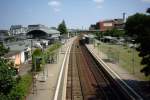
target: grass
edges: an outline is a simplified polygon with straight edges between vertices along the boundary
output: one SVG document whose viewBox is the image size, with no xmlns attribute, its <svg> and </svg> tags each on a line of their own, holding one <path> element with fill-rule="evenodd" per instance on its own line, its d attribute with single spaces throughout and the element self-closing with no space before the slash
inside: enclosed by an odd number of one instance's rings
<svg viewBox="0 0 150 100">
<path fill-rule="evenodd" d="M 27 96 L 29 91 L 30 86 L 32 83 L 32 78 L 31 74 L 27 74 L 23 76 L 22 75 L 19 81 L 16 85 L 11 91 L 9 95 L 11 99 L 12 100 L 16 100 L 16 97 L 20 98 L 18 99 L 20 100 L 24 100 L 25 96 Z"/>
<path fill-rule="evenodd" d="M 119 65 L 124 68 L 131 73 L 133 73 L 134 72 L 137 77 L 142 78 L 140 79 L 148 80 L 149 78 L 144 76 L 143 73 L 140 72 L 140 71 L 144 66 L 140 63 L 142 58 L 138 56 L 139 52 L 138 53 L 135 49 L 127 47 L 128 46 L 117 45 L 105 43 L 101 43 L 99 47 L 100 47 L 100 51 L 101 51 L 107 55 L 107 57 L 117 62 L 118 62 Z M 134 58 L 134 62 L 133 60 Z M 134 71 L 133 70 L 134 67 Z"/>
<path fill-rule="evenodd" d="M 60 43 L 56 43 L 52 45 L 45 51 L 45 53 L 50 55 L 56 52 L 56 50 L 60 48 L 61 44 Z"/>
<path fill-rule="evenodd" d="M 45 59 L 49 59 L 51 55 L 52 56 L 53 56 L 57 54 L 59 49 L 61 46 L 61 44 L 60 43 L 56 43 L 50 46 L 50 47 L 46 49 L 44 53 L 45 57 Z"/>
</svg>

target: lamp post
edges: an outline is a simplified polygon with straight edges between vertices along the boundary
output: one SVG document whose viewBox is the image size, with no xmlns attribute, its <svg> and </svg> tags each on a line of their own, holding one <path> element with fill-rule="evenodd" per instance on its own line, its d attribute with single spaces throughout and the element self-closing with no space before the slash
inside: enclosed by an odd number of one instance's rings
<svg viewBox="0 0 150 100">
<path fill-rule="evenodd" d="M 102 50 L 100 51 L 101 39 L 100 35 L 99 38 L 99 51 L 101 54 Z M 100 57 L 100 54 L 99 55 Z"/>
<path fill-rule="evenodd" d="M 95 50 L 95 43 L 96 43 L 94 38 L 93 40 L 94 48 Z"/>
<path fill-rule="evenodd" d="M 118 58 L 117 56 L 118 63 L 119 65 L 119 60 L 120 56 L 119 58 L 120 52 L 118 49 L 118 55 L 117 53 Z"/>
<path fill-rule="evenodd" d="M 46 64 L 47 74 L 47 79 L 48 77 L 48 68 L 47 64 Z M 46 63 L 47 63 L 47 56 L 48 54 L 46 52 Z"/>
<path fill-rule="evenodd" d="M 34 63 L 34 67 L 32 75 L 33 79 L 32 81 L 33 85 L 33 94 L 36 93 L 37 94 L 36 79 L 37 78 L 36 75 L 36 58 L 32 57 L 32 59 Z"/>
<path fill-rule="evenodd" d="M 133 45 L 132 52 L 132 71 L 134 75 L 135 73 L 134 67 L 136 66 L 134 66 L 135 64 L 134 54 L 135 56 L 134 52 L 135 46 L 135 40 L 132 40 Z"/>
<path fill-rule="evenodd" d="M 47 57 L 47 53 L 44 53 L 44 52 L 46 48 L 45 44 L 43 42 L 42 50 L 43 54 L 42 57 L 42 63 L 44 67 L 43 70 L 43 77 L 47 76 L 48 78 L 48 66 L 46 66 L 45 61 L 45 54 Z M 47 75 L 45 75 L 45 70 L 47 70 Z M 46 68 L 45 69 L 45 67 L 46 67 Z"/>
<path fill-rule="evenodd" d="M 98 47 L 98 54 L 100 57 L 100 43 L 101 42 L 97 43 Z"/>
</svg>

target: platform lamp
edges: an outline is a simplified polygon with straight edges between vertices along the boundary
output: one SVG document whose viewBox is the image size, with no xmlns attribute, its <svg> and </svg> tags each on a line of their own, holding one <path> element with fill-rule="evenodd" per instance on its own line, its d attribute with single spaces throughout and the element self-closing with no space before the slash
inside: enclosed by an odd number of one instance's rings
<svg viewBox="0 0 150 100">
<path fill-rule="evenodd" d="M 135 68 L 134 70 L 135 65 L 135 61 L 134 57 L 135 53 L 134 51 L 135 47 L 135 40 L 132 40 L 133 45 L 132 52 L 132 71 L 134 75 L 135 73 Z"/>
<path fill-rule="evenodd" d="M 100 57 L 100 43 L 101 42 L 97 43 L 98 47 L 98 54 Z"/>
</svg>

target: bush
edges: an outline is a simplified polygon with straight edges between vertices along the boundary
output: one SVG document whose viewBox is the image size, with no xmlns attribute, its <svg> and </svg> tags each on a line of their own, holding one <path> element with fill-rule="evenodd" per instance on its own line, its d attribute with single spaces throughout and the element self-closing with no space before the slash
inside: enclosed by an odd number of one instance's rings
<svg viewBox="0 0 150 100">
<path fill-rule="evenodd" d="M 60 47 L 62 45 L 59 43 L 57 43 L 53 45 L 49 48 L 48 47 L 48 52 L 52 52 Z"/>
<path fill-rule="evenodd" d="M 32 82 L 32 78 L 31 74 L 27 74 L 27 75 L 22 76 L 19 82 L 11 91 L 8 97 L 9 97 L 10 100 L 24 100 L 24 97 L 28 94 L 29 88 Z"/>
<path fill-rule="evenodd" d="M 4 93 L 0 93 L 0 100 L 9 100 L 8 96 L 3 94 Z"/>
<path fill-rule="evenodd" d="M 42 53 L 41 49 L 37 49 L 33 52 L 32 57 L 32 71 L 35 70 L 35 62 L 36 64 L 36 71 L 41 71 L 42 68 L 40 67 L 42 67 L 41 64 L 41 63 L 40 59 L 37 59 L 37 57 L 41 58 L 40 57 L 42 58 Z"/>
<path fill-rule="evenodd" d="M 56 51 L 59 47 L 60 49 L 61 44 L 59 43 L 57 43 L 51 46 L 51 47 L 46 50 L 45 54 L 45 58 L 46 62 L 49 58 L 49 57 L 54 55 L 54 53 L 55 55 L 57 51 Z"/>
</svg>

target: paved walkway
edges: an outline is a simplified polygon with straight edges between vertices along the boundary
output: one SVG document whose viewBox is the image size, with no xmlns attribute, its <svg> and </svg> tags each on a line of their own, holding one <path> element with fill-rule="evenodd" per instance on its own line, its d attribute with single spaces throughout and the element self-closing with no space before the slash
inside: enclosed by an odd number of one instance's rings
<svg viewBox="0 0 150 100">
<path fill-rule="evenodd" d="M 29 96 L 25 99 L 28 100 L 53 100 L 55 91 L 56 89 L 58 79 L 62 65 L 64 59 L 65 53 L 67 49 L 65 48 L 69 47 L 75 38 L 70 38 L 72 39 L 69 39 L 67 43 L 64 45 L 62 47 L 59 51 L 58 54 L 58 60 L 56 64 L 47 64 L 45 68 L 45 72 L 44 70 L 45 75 L 49 75 L 48 76 L 45 82 L 42 82 L 43 78 L 43 72 L 39 73 L 37 77 L 36 85 L 36 89 L 34 90 L 37 90 L 37 92 L 35 91 L 34 95 L 33 93 L 33 90 L 31 90 Z"/>
<path fill-rule="evenodd" d="M 28 73 L 31 69 L 31 64 L 27 64 L 29 63 L 21 65 L 20 69 L 19 70 L 19 75 L 22 76 Z"/>
</svg>

